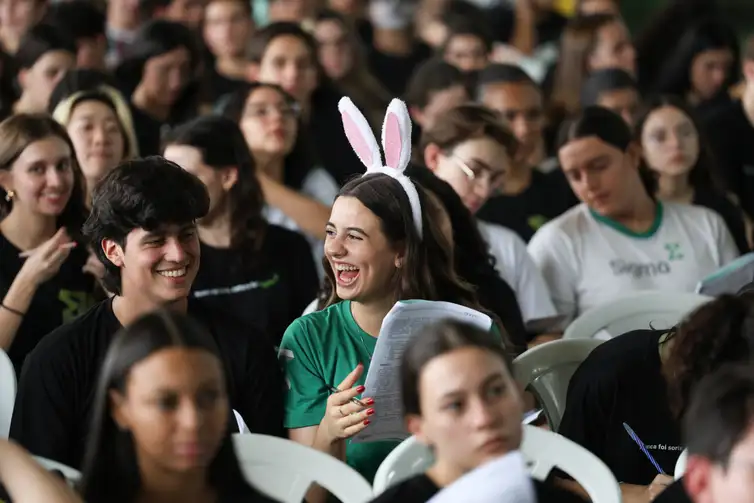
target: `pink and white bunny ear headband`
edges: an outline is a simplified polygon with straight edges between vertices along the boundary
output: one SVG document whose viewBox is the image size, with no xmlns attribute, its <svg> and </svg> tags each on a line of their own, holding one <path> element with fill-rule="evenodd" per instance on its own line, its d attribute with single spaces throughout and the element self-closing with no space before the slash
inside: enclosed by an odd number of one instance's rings
<svg viewBox="0 0 754 503">
<path fill-rule="evenodd" d="M 387 109 L 382 128 L 382 144 L 385 155 L 385 164 L 383 165 L 381 153 L 378 144 L 370 126 L 361 112 L 347 96 L 340 99 L 338 107 L 341 114 L 345 133 L 353 149 L 367 169 L 364 175 L 375 173 L 381 173 L 390 176 L 399 182 L 404 190 L 409 200 L 412 212 L 412 216 L 419 238 L 423 236 L 422 216 L 419 196 L 415 185 L 404 173 L 409 163 L 411 154 L 411 123 L 408 111 L 404 102 L 398 99 L 393 99 Z"/>
</svg>

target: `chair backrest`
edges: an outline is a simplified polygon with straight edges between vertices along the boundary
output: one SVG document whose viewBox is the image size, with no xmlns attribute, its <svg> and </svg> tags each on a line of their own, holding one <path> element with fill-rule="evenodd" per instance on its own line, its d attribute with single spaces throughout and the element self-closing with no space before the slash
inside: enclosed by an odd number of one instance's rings
<svg viewBox="0 0 754 503">
<path fill-rule="evenodd" d="M 235 449 L 244 473 L 248 480 L 258 489 L 269 496 L 283 503 L 301 503 L 310 485 L 314 482 L 328 490 L 343 503 L 366 503 L 373 498 L 371 486 L 359 473 L 333 457 L 287 439 L 257 434 L 233 435 Z"/>
<path fill-rule="evenodd" d="M 677 480 L 683 477 L 686 471 L 686 467 L 688 458 L 688 449 L 684 449 L 677 460 L 674 470 L 674 479 Z"/>
<path fill-rule="evenodd" d="M 688 314 L 713 298 L 697 294 L 656 291 L 645 291 L 635 293 L 588 310 L 572 322 L 565 330 L 564 339 L 587 338 L 595 338 L 608 339 L 633 330 L 651 328 L 661 330 L 669 329 L 680 321 Z"/>
<path fill-rule="evenodd" d="M 703 279 L 696 288 L 699 294 L 715 297 L 725 294 L 736 294 L 746 285 L 754 281 L 754 252 L 745 254 Z"/>
<path fill-rule="evenodd" d="M 587 491 L 592 503 L 621 503 L 621 493 L 619 484 L 607 466 L 592 453 L 575 443 L 556 433 L 532 426 L 523 426 L 524 432 L 521 451 L 527 462 L 529 472 L 534 479 L 544 481 L 555 466 L 571 476 Z M 433 456 L 428 447 L 420 443 L 412 436 L 403 442 L 385 458 L 377 472 L 374 483 L 374 493 L 379 494 L 389 487 L 427 470 L 433 462 Z"/>
<path fill-rule="evenodd" d="M 315 298 L 311 303 L 307 305 L 302 314 L 302 316 L 304 316 L 313 312 L 317 311 L 317 307 L 318 305 L 319 299 Z"/>
<path fill-rule="evenodd" d="M 38 456 L 33 456 L 34 460 L 41 465 L 48 471 L 58 471 L 62 473 L 69 485 L 72 486 L 79 482 L 81 475 L 79 471 L 65 465 L 56 461 Z"/>
<path fill-rule="evenodd" d="M 4 350 L 0 349 L 0 438 L 8 438 L 17 389 L 16 374 L 12 362 Z"/>
<path fill-rule="evenodd" d="M 571 377 L 579 366 L 594 348 L 604 341 L 597 339 L 572 339 L 551 341 L 528 350 L 516 358 L 513 363 L 514 377 L 518 382 L 531 390 L 537 398 L 543 409 L 551 429 L 557 431 L 561 419 L 564 412 L 568 387 Z"/>
</svg>

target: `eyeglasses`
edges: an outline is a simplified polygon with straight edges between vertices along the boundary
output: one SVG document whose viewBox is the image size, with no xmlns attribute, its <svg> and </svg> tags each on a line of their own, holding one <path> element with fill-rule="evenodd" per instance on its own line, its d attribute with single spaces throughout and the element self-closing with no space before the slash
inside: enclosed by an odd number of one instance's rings
<svg viewBox="0 0 754 503">
<path fill-rule="evenodd" d="M 284 118 L 290 118 L 297 119 L 300 115 L 300 109 L 299 105 L 294 103 L 294 104 L 275 105 L 269 104 L 251 104 L 245 109 L 244 116 L 252 118 L 259 118 L 263 119 L 271 116 L 275 111 Z"/>
<path fill-rule="evenodd" d="M 494 170 L 486 166 L 475 169 L 469 166 L 468 162 L 461 158 L 455 154 L 450 154 L 448 157 L 453 160 L 456 165 L 466 176 L 470 182 L 477 183 L 486 180 L 491 190 L 496 191 L 503 185 L 505 172 L 501 170 Z"/>
</svg>

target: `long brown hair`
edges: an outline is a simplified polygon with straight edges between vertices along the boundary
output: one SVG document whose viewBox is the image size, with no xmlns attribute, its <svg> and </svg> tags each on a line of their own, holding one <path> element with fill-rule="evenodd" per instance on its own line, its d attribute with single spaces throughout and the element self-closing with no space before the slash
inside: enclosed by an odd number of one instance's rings
<svg viewBox="0 0 754 503">
<path fill-rule="evenodd" d="M 64 226 L 72 237 L 77 238 L 87 214 L 85 200 L 84 178 L 76 159 L 75 149 L 64 127 L 47 114 L 18 114 L 12 116 L 0 123 L 0 170 L 9 171 L 16 160 L 30 144 L 52 137 L 62 139 L 68 146 L 71 153 L 70 164 L 73 174 L 73 186 L 71 194 L 64 210 L 57 219 L 58 227 Z M 13 203 L 12 199 L 8 200 L 6 191 L 0 187 L 0 219 L 4 218 L 11 212 Z"/>
</svg>

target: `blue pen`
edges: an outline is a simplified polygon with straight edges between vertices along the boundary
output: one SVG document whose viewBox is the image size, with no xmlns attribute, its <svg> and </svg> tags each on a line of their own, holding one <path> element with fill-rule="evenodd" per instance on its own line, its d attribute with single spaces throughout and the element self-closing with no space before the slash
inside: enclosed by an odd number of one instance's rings
<svg viewBox="0 0 754 503">
<path fill-rule="evenodd" d="M 664 471 L 653 457 L 648 451 L 645 445 L 639 438 L 633 430 L 627 423 L 623 422 L 624 428 L 634 442 L 638 445 L 641 450 L 649 460 L 655 467 L 659 474 L 666 475 Z"/>
</svg>

